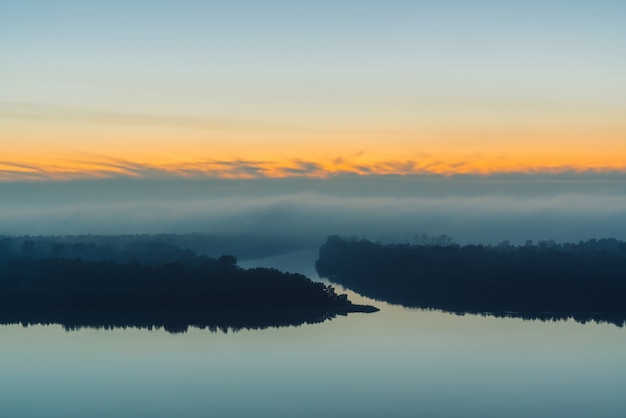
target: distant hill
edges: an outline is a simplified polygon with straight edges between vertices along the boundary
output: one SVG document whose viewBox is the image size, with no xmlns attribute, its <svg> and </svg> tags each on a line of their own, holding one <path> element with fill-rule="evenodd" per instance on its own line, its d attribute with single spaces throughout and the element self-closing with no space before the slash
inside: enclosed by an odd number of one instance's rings
<svg viewBox="0 0 626 418">
<path fill-rule="evenodd" d="M 472 245 L 461 246 L 448 241 L 426 245 L 393 244 L 385 245 L 368 241 L 330 236 L 320 249 L 316 267 L 319 275 L 371 298 L 411 307 L 432 308 L 455 312 L 469 312 L 547 320 L 572 318 L 580 322 L 592 321 L 612 323 L 621 327 L 626 323 L 626 243 L 613 239 L 593 240 L 561 244 L 550 241 L 514 246 L 505 242 L 496 246 Z"/>
</svg>

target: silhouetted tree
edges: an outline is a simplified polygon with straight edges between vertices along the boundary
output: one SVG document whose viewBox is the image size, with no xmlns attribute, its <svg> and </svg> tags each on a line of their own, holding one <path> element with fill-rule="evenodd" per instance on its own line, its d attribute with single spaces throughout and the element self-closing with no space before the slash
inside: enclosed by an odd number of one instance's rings
<svg viewBox="0 0 626 418">
<path fill-rule="evenodd" d="M 226 255 L 216 259 L 205 257 L 190 257 L 186 254 L 176 261 L 158 263 L 133 261 L 119 262 L 110 260 L 86 261 L 79 259 L 13 257 L 0 262 L 0 323 L 60 323 L 69 328 L 84 326 L 164 326 L 171 330 L 184 330 L 190 325 L 205 327 L 231 327 L 236 328 L 290 325 L 307 322 L 317 322 L 350 312 L 367 312 L 375 309 L 352 304 L 345 295 L 337 295 L 332 287 L 317 283 L 300 274 L 283 273 L 275 269 L 256 268 L 247 270 L 239 267 L 234 256 Z M 157 252 L 149 256 L 141 252 L 135 253 L 148 260 L 165 248 L 160 245 L 139 247 Z M 91 246 L 83 246 L 78 251 L 89 253 Z M 35 246 L 29 243 L 28 249 Z"/>
<path fill-rule="evenodd" d="M 384 245 L 363 240 L 358 241 L 331 236 L 320 249 L 316 267 L 319 275 L 372 298 L 409 306 L 468 312 L 486 312 L 535 318 L 563 318 L 572 317 L 577 320 L 607 321 L 622 326 L 626 318 L 626 244 L 613 239 L 591 240 L 574 244 L 558 244 L 553 241 L 541 241 L 535 245 L 531 240 L 518 247 L 505 242 L 494 247 L 479 245 L 410 245 L 406 244 Z"/>
</svg>

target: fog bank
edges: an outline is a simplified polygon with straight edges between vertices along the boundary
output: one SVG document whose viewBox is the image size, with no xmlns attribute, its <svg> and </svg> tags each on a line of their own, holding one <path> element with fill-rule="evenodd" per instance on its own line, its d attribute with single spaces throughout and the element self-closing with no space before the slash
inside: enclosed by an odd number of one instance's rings
<svg viewBox="0 0 626 418">
<path fill-rule="evenodd" d="M 178 233 L 198 232 L 234 236 L 268 236 L 289 240 L 294 250 L 316 248 L 331 234 L 364 236 L 371 240 L 413 242 L 417 234 L 448 235 L 460 243 L 496 243 L 507 240 L 517 244 L 529 240 L 553 239 L 557 241 L 575 241 L 592 238 L 611 237 L 626 240 L 626 174 L 570 174 L 555 175 L 516 175 L 481 177 L 395 176 L 341 176 L 329 179 L 264 179 L 242 180 L 192 179 L 116 179 L 84 181 L 0 183 L 0 235 L 48 235 Z"/>
</svg>

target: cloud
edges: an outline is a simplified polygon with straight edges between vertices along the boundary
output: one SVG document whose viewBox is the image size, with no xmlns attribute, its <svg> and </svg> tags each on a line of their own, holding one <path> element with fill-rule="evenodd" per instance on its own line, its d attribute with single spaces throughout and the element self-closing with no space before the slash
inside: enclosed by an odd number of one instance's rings
<svg viewBox="0 0 626 418">
<path fill-rule="evenodd" d="M 75 150 L 56 160 L 40 165 L 10 161 L 0 161 L 0 181 L 41 180 L 69 180 L 95 178 L 160 178 L 169 177 L 192 178 L 243 178 L 322 177 L 327 178 L 350 174 L 365 176 L 378 175 L 399 175 L 403 176 L 422 175 L 442 175 L 446 176 L 473 175 L 534 174 L 601 173 L 619 173 L 626 172 L 626 168 L 599 167 L 586 169 L 575 166 L 545 167 L 528 167 L 523 170 L 510 170 L 492 171 L 476 168 L 470 162 L 460 161 L 453 163 L 433 160 L 417 161 L 410 160 L 396 161 L 382 161 L 367 163 L 361 161 L 350 163 L 348 159 L 340 157 L 331 163 L 299 159 L 284 160 L 216 159 L 197 159 L 174 163 L 150 163 L 87 153 Z"/>
<path fill-rule="evenodd" d="M 0 181 L 22 181 L 26 180 L 43 181 L 53 179 L 52 173 L 48 170 L 42 168 L 32 164 L 26 164 L 0 160 Z"/>
</svg>

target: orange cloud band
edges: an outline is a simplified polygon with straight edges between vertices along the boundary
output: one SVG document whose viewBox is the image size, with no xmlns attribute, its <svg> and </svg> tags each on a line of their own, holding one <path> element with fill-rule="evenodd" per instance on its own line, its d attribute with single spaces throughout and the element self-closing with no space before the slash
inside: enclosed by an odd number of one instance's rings
<svg viewBox="0 0 626 418">
<path fill-rule="evenodd" d="M 277 160 L 216 159 L 212 160 L 192 160 L 173 162 L 151 162 L 101 157 L 88 157 L 42 161 L 0 161 L 0 180 L 7 181 L 34 180 L 57 180 L 124 177 L 150 178 L 171 176 L 176 177 L 251 178 L 314 177 L 329 177 L 340 174 L 371 175 L 402 175 L 421 174 L 454 175 L 462 174 L 485 175 L 504 173 L 532 173 L 543 172 L 547 173 L 592 171 L 596 172 L 613 171 L 626 172 L 626 162 L 607 162 L 601 159 L 577 163 L 558 158 L 535 158 L 534 163 L 501 156 L 488 157 L 482 156 L 464 160 L 425 158 L 418 160 L 375 160 L 359 156 L 352 158 L 338 158 L 328 161 L 321 161 L 297 159 Z"/>
</svg>

